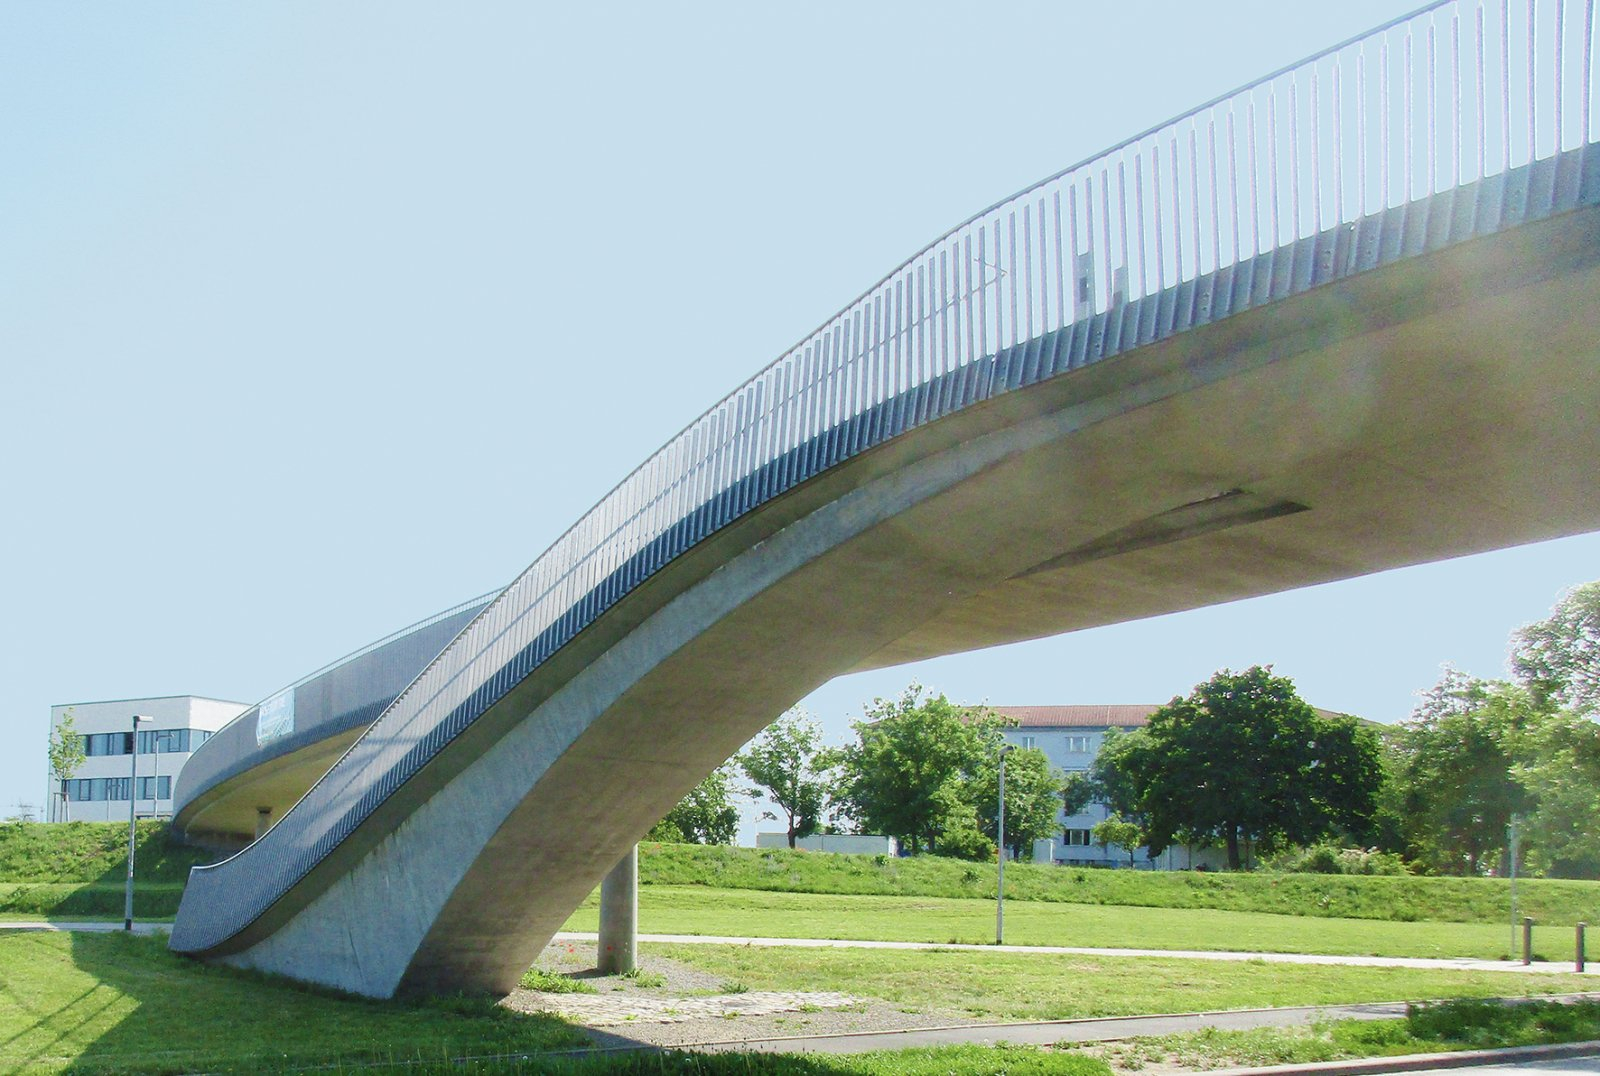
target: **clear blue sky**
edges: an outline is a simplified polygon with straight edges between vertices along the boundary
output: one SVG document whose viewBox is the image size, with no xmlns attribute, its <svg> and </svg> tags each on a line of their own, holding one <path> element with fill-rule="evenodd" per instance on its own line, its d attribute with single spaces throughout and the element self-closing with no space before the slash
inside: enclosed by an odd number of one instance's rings
<svg viewBox="0 0 1600 1076">
<path fill-rule="evenodd" d="M 722 5 L 570 5 L 546 12 L 523 4 L 10 5 L 0 9 L 0 453 L 3 471 L 0 809 L 43 798 L 45 725 L 51 703 L 186 692 L 253 701 L 350 648 L 513 577 L 592 502 L 682 425 L 917 248 L 979 207 L 1221 91 L 1397 14 L 1409 4 L 1351 0 L 1336 4 Z M 837 737 L 865 700 L 918 678 L 963 700 L 1020 703 L 1166 700 L 1223 666 L 1273 662 L 1316 704 L 1390 721 L 1404 716 L 1443 662 L 1498 675 L 1509 630 L 1544 613 L 1564 586 L 1596 577 L 1600 538 L 1584 537 L 837 681 L 808 702 Z"/>
</svg>

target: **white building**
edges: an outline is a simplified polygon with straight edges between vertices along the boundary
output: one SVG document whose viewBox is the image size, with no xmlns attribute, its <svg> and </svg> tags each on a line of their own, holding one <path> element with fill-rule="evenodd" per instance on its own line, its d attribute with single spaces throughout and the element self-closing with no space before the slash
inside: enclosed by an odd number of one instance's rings
<svg viewBox="0 0 1600 1076">
<path fill-rule="evenodd" d="M 206 738 L 249 707 L 244 703 L 191 696 L 60 704 L 51 708 L 50 736 L 69 712 L 76 732 L 83 737 L 86 759 L 67 783 L 68 802 L 63 805 L 61 782 L 47 768 L 48 808 L 44 816 L 51 821 L 119 821 L 128 819 L 130 784 L 136 770 L 134 813 L 140 818 L 171 817 L 172 791 L 179 769 Z M 152 719 L 138 724 L 137 757 L 130 757 L 134 744 L 132 729 L 135 714 Z"/>
<path fill-rule="evenodd" d="M 1069 774 L 1088 771 L 1111 728 L 1125 732 L 1144 727 L 1157 704 L 1115 704 L 1111 705 L 1001 706 L 989 708 L 1015 726 L 1002 730 L 1006 741 L 1019 746 L 1042 749 L 1053 768 Z M 1064 811 L 1058 817 L 1060 838 L 1034 843 L 1034 861 L 1076 866 L 1129 867 L 1129 850 L 1114 846 L 1103 849 L 1093 841 L 1092 828 L 1110 814 L 1107 806 L 1093 802 L 1077 815 L 1067 816 Z M 1142 869 L 1222 869 L 1227 859 L 1220 849 L 1171 847 L 1152 861 L 1146 848 L 1133 849 L 1132 865 Z"/>
</svg>

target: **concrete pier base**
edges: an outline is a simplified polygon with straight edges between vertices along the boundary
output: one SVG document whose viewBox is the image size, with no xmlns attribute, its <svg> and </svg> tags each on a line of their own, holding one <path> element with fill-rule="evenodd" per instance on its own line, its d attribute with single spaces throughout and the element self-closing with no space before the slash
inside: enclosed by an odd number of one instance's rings
<svg viewBox="0 0 1600 1076">
<path fill-rule="evenodd" d="M 597 969 L 604 974 L 621 974 L 633 971 L 636 965 L 638 905 L 638 850 L 636 844 L 603 879 L 600 892 L 598 950 Z"/>
</svg>

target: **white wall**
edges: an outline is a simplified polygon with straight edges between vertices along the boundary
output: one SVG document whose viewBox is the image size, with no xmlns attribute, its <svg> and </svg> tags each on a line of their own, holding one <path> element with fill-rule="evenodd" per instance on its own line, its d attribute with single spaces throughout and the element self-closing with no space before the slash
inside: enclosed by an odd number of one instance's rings
<svg viewBox="0 0 1600 1076">
<path fill-rule="evenodd" d="M 247 704 L 189 696 L 102 701 L 58 705 L 51 708 L 50 735 L 70 710 L 76 731 L 81 735 L 129 732 L 135 713 L 153 718 L 139 726 L 142 732 L 189 728 L 212 732 L 248 708 Z M 45 760 L 49 801 L 41 816 L 48 820 L 119 821 L 128 818 L 129 800 L 72 801 L 63 817 L 59 782 L 48 771 L 48 759 Z M 169 778 L 173 787 L 182 764 L 190 757 L 191 752 L 141 752 L 137 758 L 137 776 L 144 778 Z M 127 754 L 88 757 L 73 775 L 74 779 L 123 778 L 130 776 L 133 759 Z M 169 788 L 167 797 L 154 800 L 142 796 L 134 806 L 138 817 L 168 817 L 173 809 Z"/>
</svg>

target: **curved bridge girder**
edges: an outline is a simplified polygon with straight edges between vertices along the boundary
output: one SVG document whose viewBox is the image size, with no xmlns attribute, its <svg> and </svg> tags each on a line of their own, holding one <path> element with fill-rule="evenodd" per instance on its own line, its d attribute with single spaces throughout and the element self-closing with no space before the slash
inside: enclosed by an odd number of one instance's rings
<svg viewBox="0 0 1600 1076">
<path fill-rule="evenodd" d="M 367 994 L 450 989 L 505 990 L 622 852 L 690 787 L 782 709 L 837 672 L 1266 592 L 1600 527 L 1600 483 L 1589 464 L 1600 438 L 1575 416 L 1596 404 L 1594 332 L 1566 314 L 1600 300 L 1600 222 L 1591 210 L 1298 297 L 971 410 L 896 440 L 796 489 L 671 565 L 558 657 L 514 688 L 395 799 L 396 817 L 379 839 L 329 866 L 216 954 Z M 1125 549 L 1103 538 L 1133 534 Z M 1160 529 L 1178 511 L 1171 541 Z"/>
</svg>

